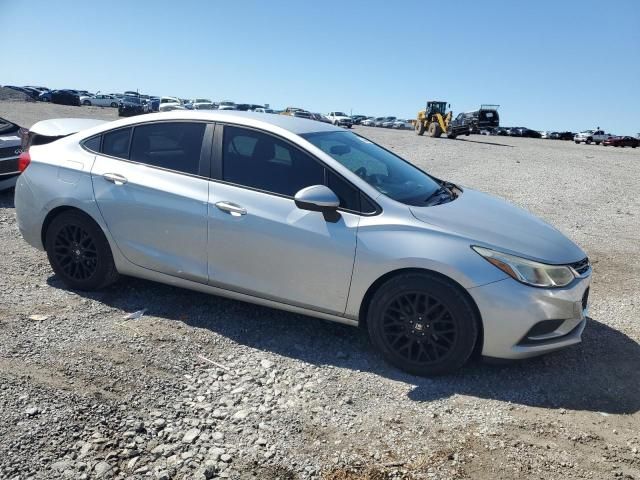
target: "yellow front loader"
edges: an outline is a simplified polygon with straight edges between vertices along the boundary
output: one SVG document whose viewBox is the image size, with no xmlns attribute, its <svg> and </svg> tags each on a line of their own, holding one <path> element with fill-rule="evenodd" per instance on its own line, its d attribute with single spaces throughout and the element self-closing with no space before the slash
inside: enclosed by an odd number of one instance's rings
<svg viewBox="0 0 640 480">
<path fill-rule="evenodd" d="M 426 105 L 426 109 L 418 112 L 417 118 L 415 124 L 415 132 L 419 135 L 423 135 L 426 130 L 431 137 L 439 137 L 448 130 L 449 124 L 452 118 L 452 111 L 446 112 L 447 106 L 447 102 L 437 101 L 428 101 Z"/>
</svg>

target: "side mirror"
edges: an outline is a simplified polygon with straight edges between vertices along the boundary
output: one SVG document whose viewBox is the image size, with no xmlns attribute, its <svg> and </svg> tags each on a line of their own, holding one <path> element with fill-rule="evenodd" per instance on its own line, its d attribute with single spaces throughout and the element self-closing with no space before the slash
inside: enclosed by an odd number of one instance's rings
<svg viewBox="0 0 640 480">
<path fill-rule="evenodd" d="M 295 194 L 294 199 L 296 206 L 300 209 L 325 213 L 334 212 L 339 207 L 340 201 L 336 194 L 326 186 L 322 185 L 313 185 L 302 189 Z"/>
</svg>

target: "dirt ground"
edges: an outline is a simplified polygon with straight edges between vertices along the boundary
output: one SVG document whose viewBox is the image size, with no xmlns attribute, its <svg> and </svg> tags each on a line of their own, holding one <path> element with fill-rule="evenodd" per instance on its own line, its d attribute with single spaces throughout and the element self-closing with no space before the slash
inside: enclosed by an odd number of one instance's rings
<svg viewBox="0 0 640 480">
<path fill-rule="evenodd" d="M 67 291 L 52 273 L 45 254 L 26 245 L 16 227 L 13 191 L 0 192 L 0 478 L 220 478 L 372 480 L 396 478 L 419 479 L 640 479 L 640 149 L 580 145 L 562 141 L 475 136 L 454 140 L 417 137 L 413 132 L 357 127 L 356 131 L 389 148 L 437 176 L 506 198 L 552 223 L 585 249 L 594 265 L 589 322 L 580 345 L 543 357 L 501 366 L 475 361 L 455 375 L 428 379 L 406 375 L 384 363 L 358 329 L 127 277 L 102 292 L 88 293 Z M 0 115 L 27 127 L 44 118 L 77 117 L 117 118 L 116 109 L 0 102 Z M 147 308 L 143 317 L 127 321 L 126 314 Z"/>
</svg>

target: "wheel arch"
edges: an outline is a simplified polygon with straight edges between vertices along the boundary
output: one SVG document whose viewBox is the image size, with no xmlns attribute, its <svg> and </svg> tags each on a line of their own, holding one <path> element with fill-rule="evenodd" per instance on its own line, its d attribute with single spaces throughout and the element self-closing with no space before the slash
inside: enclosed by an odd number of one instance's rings
<svg viewBox="0 0 640 480">
<path fill-rule="evenodd" d="M 403 268 L 390 271 L 386 273 L 374 281 L 367 290 L 364 296 L 360 306 L 358 318 L 358 327 L 366 330 L 367 326 L 367 318 L 369 305 L 374 295 L 384 283 L 397 276 L 414 273 L 421 274 L 427 274 L 439 278 L 447 283 L 467 299 L 475 312 L 478 331 L 478 335 L 473 355 L 479 355 L 482 350 L 484 339 L 484 334 L 482 316 L 480 311 L 475 301 L 465 288 L 453 279 L 439 272 L 433 270 L 422 268 Z"/>
<path fill-rule="evenodd" d="M 74 206 L 68 205 L 62 205 L 55 208 L 48 212 L 44 219 L 42 224 L 41 235 L 41 241 L 43 246 L 46 245 L 46 234 L 49 227 L 52 221 L 62 213 L 70 211 L 74 211 L 82 214 L 86 216 L 92 220 L 104 233 L 104 230 L 100 224 L 93 216 L 84 210 Z"/>
</svg>

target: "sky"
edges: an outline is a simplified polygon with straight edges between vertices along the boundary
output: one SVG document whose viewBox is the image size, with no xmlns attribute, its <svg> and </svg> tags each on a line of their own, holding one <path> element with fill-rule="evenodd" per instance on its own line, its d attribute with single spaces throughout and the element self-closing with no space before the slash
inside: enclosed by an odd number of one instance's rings
<svg viewBox="0 0 640 480">
<path fill-rule="evenodd" d="M 200 97 L 244 103 L 268 103 L 274 108 L 293 106 L 324 113 L 335 110 L 375 116 L 391 115 L 412 119 L 429 99 L 448 101 L 455 114 L 476 109 L 483 103 L 500 104 L 501 126 L 526 126 L 539 130 L 582 130 L 599 126 L 609 132 L 634 135 L 640 131 L 640 1 L 548 0 L 524 1 L 502 0 L 415 1 L 357 0 L 210 0 L 92 0 L 30 0 L 27 7 L 19 0 L 0 0 L 0 30 L 3 46 L 0 85 L 43 85 L 52 88 L 70 88 L 109 93 L 136 89 L 143 93 L 187 98 Z"/>
</svg>

